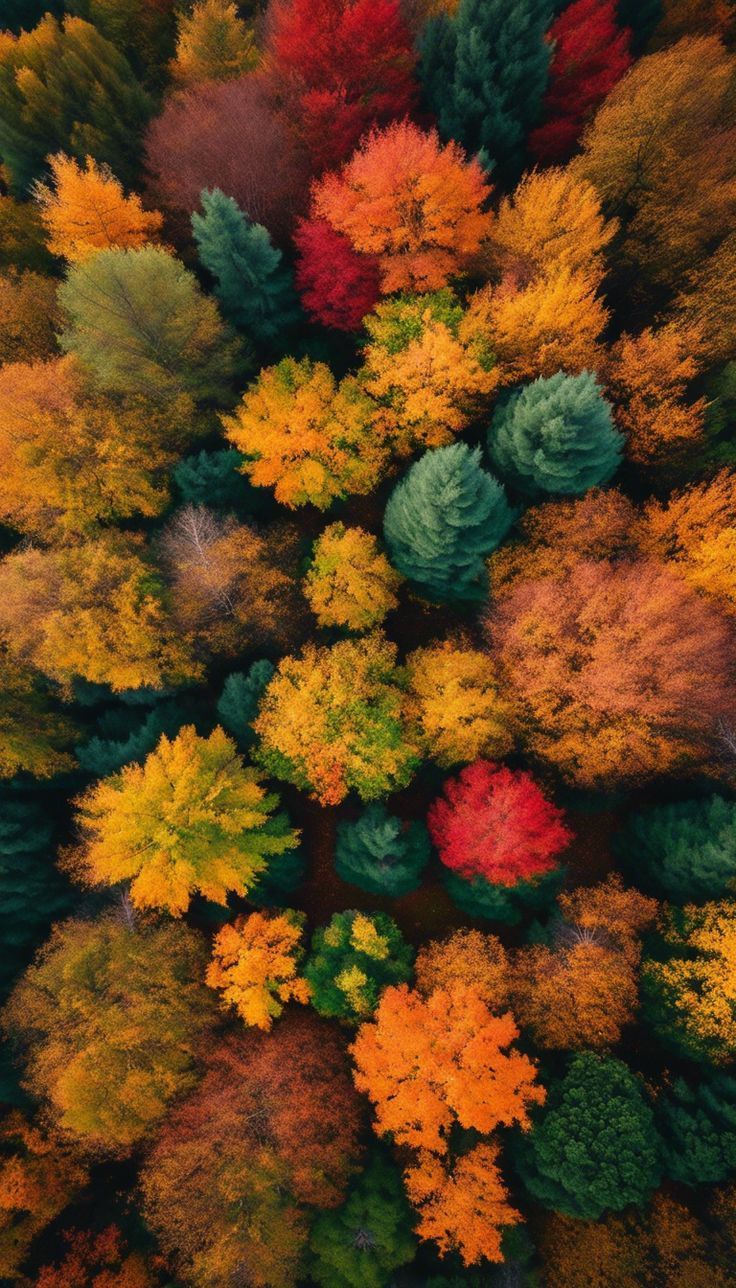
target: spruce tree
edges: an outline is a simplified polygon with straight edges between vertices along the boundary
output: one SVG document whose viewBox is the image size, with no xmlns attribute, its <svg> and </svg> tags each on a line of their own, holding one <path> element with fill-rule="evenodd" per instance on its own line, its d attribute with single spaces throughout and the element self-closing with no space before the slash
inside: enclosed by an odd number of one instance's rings
<svg viewBox="0 0 736 1288">
<path fill-rule="evenodd" d="M 217 704 L 217 711 L 222 723 L 228 731 L 234 735 L 242 748 L 247 748 L 257 740 L 252 724 L 257 714 L 260 701 L 274 673 L 275 667 L 267 658 L 253 662 L 247 673 L 236 672 L 228 676 Z"/>
<path fill-rule="evenodd" d="M 725 1074 L 713 1073 L 692 1088 L 681 1078 L 676 1079 L 671 1089 L 660 1096 L 656 1108 L 658 1126 L 663 1138 L 663 1159 L 665 1174 L 674 1180 L 690 1186 L 725 1181 L 736 1174 L 736 1079 Z"/>
<path fill-rule="evenodd" d="M 267 511 L 272 502 L 270 496 L 265 489 L 253 487 L 241 471 L 245 457 L 233 447 L 212 451 L 202 450 L 195 454 L 183 458 L 173 467 L 172 476 L 183 504 L 205 505 L 210 509 L 254 515 L 260 515 Z"/>
<path fill-rule="evenodd" d="M 310 1237 L 310 1278 L 323 1288 L 385 1288 L 397 1268 L 412 1261 L 417 1246 L 412 1233 L 413 1216 L 404 1194 L 401 1178 L 388 1154 L 375 1152 L 352 1186 L 345 1201 L 339 1208 L 320 1212 L 313 1225 Z"/>
<path fill-rule="evenodd" d="M 656 806 L 631 816 L 616 841 L 617 852 L 636 880 L 644 882 L 648 888 L 677 904 L 706 901 L 720 898 L 736 888 L 736 804 L 717 795 L 705 798 Z"/>
<path fill-rule="evenodd" d="M 463 443 L 456 443 L 424 453 L 392 491 L 384 515 L 384 533 L 392 562 L 399 572 L 415 583 L 427 598 L 439 600 L 475 600 L 484 598 L 487 587 L 486 557 L 500 544 L 513 519 L 503 488 L 494 477 L 481 469 L 479 448 L 472 449 Z"/>
<path fill-rule="evenodd" d="M 406 823 L 389 813 L 382 804 L 374 803 L 355 821 L 342 821 L 338 824 L 335 863 L 337 872 L 342 879 L 370 893 L 399 897 L 418 887 L 421 881 L 421 874 L 430 856 L 430 843 L 426 827 L 419 822 Z"/>
<path fill-rule="evenodd" d="M 544 37 L 553 15 L 553 5 L 546 0 L 461 0 L 453 20 L 443 15 L 429 23 L 422 37 L 420 71 L 426 103 L 436 117 L 443 137 L 459 140 L 470 154 L 483 150 L 506 179 L 516 179 L 524 164 L 526 136 L 539 119 L 552 52 Z"/>
<path fill-rule="evenodd" d="M 492 461 L 501 474 L 527 495 L 579 495 L 608 481 L 617 469 L 622 455 L 623 437 L 614 425 L 611 409 L 592 373 L 584 371 L 578 377 L 559 372 L 548 378 L 541 377 L 507 396 L 497 407 L 489 432 L 489 452 Z"/>
<path fill-rule="evenodd" d="M 480 876 L 468 881 L 448 869 L 443 869 L 442 880 L 452 900 L 466 915 L 509 925 L 517 925 L 525 915 L 545 909 L 553 901 L 563 884 L 565 872 L 564 868 L 559 868 L 537 879 L 519 881 L 510 887 L 490 882 Z"/>
<path fill-rule="evenodd" d="M 156 704 L 141 718 L 134 709 L 117 708 L 103 713 L 97 723 L 97 732 L 86 742 L 74 748 L 81 769 L 97 777 L 104 777 L 117 772 L 124 765 L 135 761 L 141 763 L 156 746 L 162 734 L 173 739 L 184 723 L 197 723 L 196 715 L 202 715 L 197 704 L 185 699 L 169 699 Z"/>
<path fill-rule="evenodd" d="M 236 325 L 243 328 L 256 343 L 271 347 L 298 322 L 300 315 L 291 274 L 284 264 L 281 251 L 274 247 L 267 229 L 248 218 L 234 199 L 217 188 L 202 191 L 200 199 L 204 214 L 194 213 L 191 222 L 200 260 L 216 280 L 215 293 L 227 318 Z"/>
</svg>

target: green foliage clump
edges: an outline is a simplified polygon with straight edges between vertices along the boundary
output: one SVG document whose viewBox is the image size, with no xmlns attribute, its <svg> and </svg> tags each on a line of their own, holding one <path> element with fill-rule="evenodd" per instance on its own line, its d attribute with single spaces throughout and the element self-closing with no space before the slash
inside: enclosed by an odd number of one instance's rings
<svg viewBox="0 0 736 1288">
<path fill-rule="evenodd" d="M 716 795 L 706 798 L 655 806 L 631 817 L 616 843 L 618 854 L 632 872 L 656 893 L 660 893 L 675 903 L 698 902 L 721 897 L 736 888 L 736 804 Z"/>
<path fill-rule="evenodd" d="M 592 373 L 585 371 L 575 377 L 560 372 L 549 378 L 542 377 L 507 396 L 497 407 L 489 432 L 489 454 L 498 471 L 525 494 L 579 495 L 608 481 L 619 467 L 623 446 L 623 436 L 614 426 L 611 408 Z"/>
<path fill-rule="evenodd" d="M 573 1057 L 565 1076 L 548 1087 L 548 1098 L 529 1137 L 518 1145 L 518 1167 L 531 1197 L 550 1209 L 582 1220 L 597 1221 L 606 1211 L 618 1211 L 633 1203 L 643 1204 L 658 1184 L 661 1176 L 660 1143 L 652 1112 L 638 1080 L 622 1061 L 586 1052 Z"/>
<path fill-rule="evenodd" d="M 248 747 L 256 741 L 256 735 L 252 725 L 257 715 L 261 699 L 274 673 L 275 667 L 266 658 L 253 662 L 247 673 L 233 673 L 227 677 L 217 707 L 218 714 L 223 724 L 236 738 L 242 748 Z"/>
<path fill-rule="evenodd" d="M 413 1259 L 417 1243 L 411 1232 L 413 1215 L 405 1197 L 400 1176 L 389 1158 L 375 1153 L 349 1192 L 345 1201 L 339 1208 L 321 1212 L 314 1221 L 310 1237 L 310 1277 L 323 1288 L 385 1288 L 395 1270 Z"/>
<path fill-rule="evenodd" d="M 296 848 L 270 858 L 268 866 L 256 875 L 255 881 L 248 891 L 248 902 L 260 907 L 288 908 L 293 902 L 295 893 L 304 881 L 306 866 L 304 855 L 300 848 Z"/>
<path fill-rule="evenodd" d="M 0 792 L 0 940 L 2 947 L 0 958 L 0 993 L 5 993 L 13 979 L 27 964 L 47 933 L 52 922 L 67 914 L 73 898 L 70 886 L 55 866 L 52 823 L 48 819 L 41 793 L 26 794 L 10 784 Z"/>
<path fill-rule="evenodd" d="M 657 1103 L 657 1121 L 663 1140 L 663 1160 L 665 1174 L 674 1180 L 690 1186 L 725 1181 L 736 1173 L 736 1079 L 725 1074 L 713 1073 L 691 1088 L 683 1078 L 676 1079 L 671 1090 L 661 1095 Z"/>
<path fill-rule="evenodd" d="M 98 732 L 74 750 L 82 769 L 100 778 L 115 773 L 125 765 L 134 761 L 141 762 L 153 751 L 163 734 L 171 738 L 175 737 L 182 725 L 195 719 L 191 704 L 184 704 L 179 700 L 165 700 L 155 705 L 142 719 L 133 712 L 118 709 L 103 713 L 98 722 Z"/>
<path fill-rule="evenodd" d="M 254 488 L 241 472 L 244 460 L 242 454 L 232 447 L 213 451 L 202 450 L 195 454 L 184 457 L 173 467 L 172 476 L 182 502 L 227 512 L 243 512 L 249 514 L 259 514 L 267 508 L 269 500 L 262 489 Z"/>
<path fill-rule="evenodd" d="M 411 974 L 413 950 L 405 941 L 395 921 L 385 913 L 366 914 L 354 910 L 334 914 L 327 926 L 316 931 L 303 974 L 311 986 L 313 1007 L 321 1015 L 357 1023 L 371 1016 L 377 1005 L 382 991 L 386 986 L 407 982 Z"/>
<path fill-rule="evenodd" d="M 431 600 L 475 600 L 483 598 L 487 589 L 486 557 L 499 545 L 514 520 L 503 489 L 496 479 L 481 468 L 479 448 L 472 449 L 462 442 L 426 452 L 414 465 L 391 493 L 384 516 L 384 532 L 392 563 Z"/>
<path fill-rule="evenodd" d="M 382 804 L 374 803 L 355 821 L 342 821 L 338 824 L 335 862 L 336 870 L 342 879 L 370 893 L 399 897 L 417 888 L 430 854 L 430 842 L 426 827 L 420 822 L 405 823 L 390 814 Z"/>
<path fill-rule="evenodd" d="M 552 903 L 563 884 L 565 872 L 564 868 L 558 868 L 536 879 L 520 881 L 510 886 L 492 883 L 479 876 L 471 880 L 464 879 L 448 869 L 443 870 L 443 882 L 453 902 L 469 916 L 478 917 L 508 925 L 517 925 L 527 913 L 543 911 Z"/>
</svg>

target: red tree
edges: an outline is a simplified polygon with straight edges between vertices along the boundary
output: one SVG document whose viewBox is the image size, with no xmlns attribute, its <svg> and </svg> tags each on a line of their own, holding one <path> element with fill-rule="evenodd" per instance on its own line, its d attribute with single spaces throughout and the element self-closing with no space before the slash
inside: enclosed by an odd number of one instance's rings
<svg viewBox="0 0 736 1288">
<path fill-rule="evenodd" d="M 290 0 L 282 0 L 272 6 L 267 50 L 269 71 L 275 86 L 294 102 L 290 116 L 299 131 L 317 171 L 339 164 L 351 153 L 366 129 L 407 115 L 415 105 L 418 90 L 413 74 L 416 59 L 409 30 L 400 14 L 399 0 Z"/>
<path fill-rule="evenodd" d="M 376 257 L 357 253 L 347 238 L 336 231 L 325 220 L 300 220 L 294 238 L 299 255 L 296 270 L 296 283 L 305 309 L 312 319 L 339 330 L 354 331 L 360 327 L 363 317 L 372 310 L 380 295 L 378 261 Z"/>
<path fill-rule="evenodd" d="M 546 798 L 529 773 L 502 767 L 488 761 L 478 760 L 462 770 L 458 777 L 444 783 L 444 796 L 433 802 L 428 815 L 428 826 L 443 863 L 465 879 L 480 877 L 492 883 L 508 886 L 533 878 L 552 869 L 557 855 L 569 842 L 571 834 L 564 824 L 562 812 Z"/>
<path fill-rule="evenodd" d="M 547 36 L 554 45 L 549 84 L 544 102 L 546 121 L 530 135 L 530 150 L 540 160 L 552 162 L 566 158 L 574 147 L 586 121 L 630 66 L 629 29 L 620 29 L 616 22 L 616 0 L 575 0 L 558 16 Z"/>
</svg>

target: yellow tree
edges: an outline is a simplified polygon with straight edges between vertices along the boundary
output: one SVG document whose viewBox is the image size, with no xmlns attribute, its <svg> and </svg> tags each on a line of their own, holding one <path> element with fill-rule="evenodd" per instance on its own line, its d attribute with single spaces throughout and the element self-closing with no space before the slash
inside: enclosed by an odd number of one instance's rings
<svg viewBox="0 0 736 1288">
<path fill-rule="evenodd" d="M 92 885 L 115 885 L 129 880 L 131 901 L 136 908 L 164 909 L 174 915 L 185 913 L 194 894 L 224 905 L 230 892 L 245 896 L 272 857 L 296 846 L 299 835 L 290 829 L 284 815 L 272 815 L 279 798 L 264 789 L 257 769 L 245 767 L 233 741 L 218 726 L 208 738 L 199 737 L 193 726 L 184 726 L 173 741 L 164 735 L 142 764 L 125 765 L 120 772 L 95 783 L 76 802 L 78 824 L 82 835 L 81 844 L 67 853 L 64 864 L 81 880 Z"/>
<path fill-rule="evenodd" d="M 447 640 L 415 651 L 406 658 L 408 680 L 405 707 L 407 719 L 416 730 L 418 738 L 426 754 L 443 767 L 476 760 L 480 755 L 494 759 L 504 757 L 513 747 L 513 715 L 511 706 L 503 693 L 491 659 L 484 653 L 460 641 Z"/>
<path fill-rule="evenodd" d="M 55 336 L 60 324 L 60 315 L 56 298 L 57 281 L 29 270 L 19 271 L 12 269 L 0 274 L 0 364 L 41 360 L 53 357 L 58 352 Z"/>
<path fill-rule="evenodd" d="M 453 1253 L 459 1254 L 465 1267 L 485 1261 L 503 1262 L 502 1236 L 505 1229 L 521 1222 L 521 1214 L 509 1204 L 508 1191 L 498 1166 L 499 1145 L 493 1141 L 477 1144 L 457 1159 L 453 1167 L 431 1152 L 420 1151 L 416 1160 L 404 1173 L 407 1195 L 420 1216 L 415 1229 L 420 1238 L 435 1241 L 442 1256 Z"/>
<path fill-rule="evenodd" d="M 526 174 L 513 193 L 503 198 L 483 251 L 491 271 L 501 277 L 509 275 L 518 282 L 528 282 L 537 276 L 560 268 L 602 276 L 604 270 L 603 256 L 616 231 L 616 221 L 604 219 L 597 191 L 589 181 L 563 168 L 551 168 Z"/>
<path fill-rule="evenodd" d="M 0 644 L 0 778 L 11 778 L 22 771 L 43 779 L 72 767 L 74 762 L 66 750 L 74 736 L 74 729 L 69 720 L 49 709 L 48 699 L 38 683 L 38 677 L 9 653 L 6 646 Z"/>
<path fill-rule="evenodd" d="M 663 558 L 693 586 L 721 600 L 730 611 L 736 611 L 736 475 L 728 471 L 723 471 L 711 481 L 693 485 L 685 490 L 672 494 L 666 502 L 651 500 L 644 508 L 641 523 L 641 544 L 648 553 Z"/>
<path fill-rule="evenodd" d="M 626 435 L 626 454 L 637 463 L 652 464 L 678 451 L 686 450 L 702 436 L 706 403 L 704 398 L 687 400 L 688 385 L 699 374 L 702 343 L 698 329 L 671 323 L 656 330 L 648 328 L 637 336 L 623 335 L 612 348 L 605 372 L 607 385 L 614 401 L 616 423 Z"/>
<path fill-rule="evenodd" d="M 158 238 L 163 222 L 160 212 L 144 210 L 139 197 L 135 193 L 126 197 L 122 186 L 107 165 L 101 165 L 88 156 L 83 165 L 61 152 L 49 158 L 51 180 L 49 184 L 38 182 L 34 185 L 34 193 L 47 233 L 48 248 L 54 254 L 72 263 L 82 262 L 98 251 L 114 248 L 139 247 Z"/>
<path fill-rule="evenodd" d="M 254 67 L 259 59 L 252 32 L 238 15 L 237 5 L 229 0 L 199 0 L 188 13 L 182 12 L 179 17 L 175 57 L 170 66 L 171 76 L 178 85 L 186 88 L 207 81 L 220 81 L 240 76 Z"/>
<path fill-rule="evenodd" d="M 732 233 L 709 255 L 688 272 L 685 285 L 675 300 L 675 315 L 685 331 L 695 330 L 700 338 L 700 348 L 709 364 L 725 363 L 736 357 L 736 322 L 732 305 L 736 288 L 736 234 Z"/>
<path fill-rule="evenodd" d="M 730 899 L 698 906 L 689 905 L 682 909 L 673 908 L 665 916 L 662 926 L 662 934 L 673 955 L 662 961 L 654 959 L 646 961 L 642 976 L 648 1016 L 666 1039 L 697 1059 L 709 1059 L 718 1064 L 731 1060 L 736 1050 L 736 904 Z"/>
<path fill-rule="evenodd" d="M 376 538 L 359 527 L 347 527 L 338 521 L 325 529 L 315 543 L 312 560 L 305 582 L 305 593 L 320 626 L 342 626 L 359 631 L 381 624 L 387 613 L 398 606 L 397 592 L 402 579 L 379 548 Z"/>
<path fill-rule="evenodd" d="M 305 952 L 302 940 L 305 920 L 304 914 L 287 909 L 282 912 L 267 914 L 256 912 L 225 925 L 216 935 L 213 945 L 213 957 L 207 971 L 206 982 L 220 993 L 223 1005 L 234 1008 L 245 1024 L 269 1031 L 275 1018 L 281 1015 L 285 1004 L 291 1000 L 306 1003 L 310 1000 L 309 984 L 297 974 Z"/>
</svg>

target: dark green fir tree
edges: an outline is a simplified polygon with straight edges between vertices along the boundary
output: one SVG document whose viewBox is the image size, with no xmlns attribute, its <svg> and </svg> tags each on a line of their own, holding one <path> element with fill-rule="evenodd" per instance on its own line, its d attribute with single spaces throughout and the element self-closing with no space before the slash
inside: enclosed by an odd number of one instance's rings
<svg viewBox="0 0 736 1288">
<path fill-rule="evenodd" d="M 258 876 L 248 893 L 248 902 L 258 907 L 281 908 L 292 906 L 298 889 L 305 879 L 306 864 L 303 852 L 297 848 L 271 857 L 267 866 Z"/>
<path fill-rule="evenodd" d="M 656 1119 L 663 1141 L 663 1160 L 665 1174 L 674 1180 L 691 1186 L 724 1181 L 736 1175 L 736 1079 L 724 1073 L 714 1072 L 692 1087 L 682 1078 L 676 1079 L 671 1089 L 660 1096 L 656 1108 Z"/>
<path fill-rule="evenodd" d="M 653 892 L 677 904 L 709 901 L 736 891 L 736 804 L 717 795 L 705 798 L 656 806 L 631 816 L 616 840 L 616 852 L 634 880 Z"/>
<path fill-rule="evenodd" d="M 356 911 L 345 911 L 333 915 L 328 925 L 315 932 L 303 973 L 311 988 L 313 1005 L 318 1014 L 357 1024 L 372 1016 L 384 987 L 409 981 L 412 969 L 413 949 L 405 940 L 394 920 L 385 913 L 368 914 Z"/>
<path fill-rule="evenodd" d="M 533 880 L 520 881 L 510 887 L 490 882 L 481 877 L 466 880 L 448 869 L 443 869 L 443 881 L 449 895 L 458 908 L 469 916 L 478 917 L 508 925 L 516 925 L 527 915 L 545 910 L 554 900 L 564 882 L 565 868 L 558 868 Z"/>
<path fill-rule="evenodd" d="M 374 803 L 355 821 L 342 821 L 338 824 L 335 863 L 337 872 L 342 879 L 370 893 L 399 897 L 417 888 L 421 882 L 421 876 L 430 855 L 429 835 L 423 823 L 415 821 L 408 823 L 390 814 L 382 804 Z"/>
<path fill-rule="evenodd" d="M 383 1288 L 393 1280 L 393 1272 L 414 1259 L 416 1240 L 411 1233 L 414 1217 L 405 1197 L 401 1176 L 388 1154 L 376 1151 L 351 1188 L 345 1201 L 339 1208 L 320 1212 L 313 1225 L 310 1240 L 310 1277 L 322 1288 Z"/>
<path fill-rule="evenodd" d="M 252 663 L 247 673 L 236 672 L 227 677 L 217 707 L 218 715 L 224 727 L 235 736 L 241 748 L 247 748 L 255 742 L 256 738 L 252 723 L 256 717 L 261 699 L 274 673 L 275 667 L 266 658 Z"/>
</svg>

